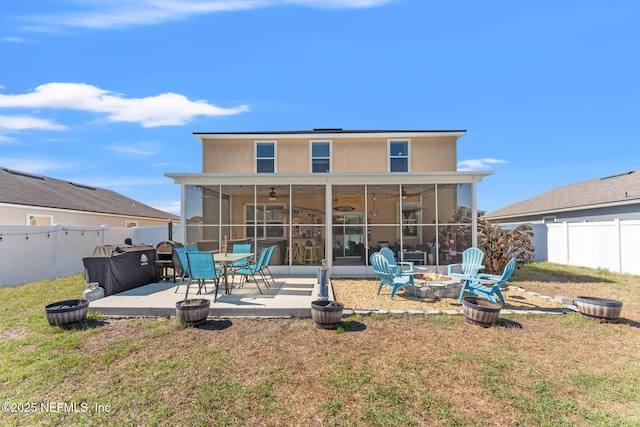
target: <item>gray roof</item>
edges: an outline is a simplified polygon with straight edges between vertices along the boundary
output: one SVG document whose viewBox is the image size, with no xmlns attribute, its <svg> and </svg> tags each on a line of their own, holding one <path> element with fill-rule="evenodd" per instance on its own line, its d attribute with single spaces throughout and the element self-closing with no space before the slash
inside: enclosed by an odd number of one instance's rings
<svg viewBox="0 0 640 427">
<path fill-rule="evenodd" d="M 27 173 L 4 168 L 0 168 L 0 203 L 42 207 L 121 215 L 159 219 L 180 219 L 177 216 L 149 206 L 109 190 L 52 178 Z"/>
<path fill-rule="evenodd" d="M 640 169 L 611 176 L 576 183 L 559 187 L 529 199 L 515 203 L 487 214 L 484 218 L 491 219 L 498 219 L 583 209 L 606 206 L 640 203 Z"/>
</svg>

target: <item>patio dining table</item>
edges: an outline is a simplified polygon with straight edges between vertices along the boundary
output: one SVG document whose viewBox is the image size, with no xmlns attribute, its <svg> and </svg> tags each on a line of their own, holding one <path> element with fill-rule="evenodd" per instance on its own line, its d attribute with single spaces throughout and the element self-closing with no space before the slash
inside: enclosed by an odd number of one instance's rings
<svg viewBox="0 0 640 427">
<path fill-rule="evenodd" d="M 230 294 L 231 291 L 228 285 L 228 267 L 235 262 L 245 259 L 249 259 L 255 255 L 254 253 L 214 253 L 214 261 L 223 264 L 223 270 L 225 290 L 225 294 Z"/>
</svg>

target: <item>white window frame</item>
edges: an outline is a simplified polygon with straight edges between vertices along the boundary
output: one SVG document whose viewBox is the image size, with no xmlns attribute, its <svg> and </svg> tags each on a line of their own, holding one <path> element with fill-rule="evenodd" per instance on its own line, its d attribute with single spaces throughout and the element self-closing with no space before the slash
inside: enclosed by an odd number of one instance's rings
<svg viewBox="0 0 640 427">
<path fill-rule="evenodd" d="M 246 213 L 248 208 L 253 208 L 254 216 L 258 212 L 258 208 L 264 208 L 265 212 L 270 207 L 275 207 L 280 208 L 283 212 L 287 209 L 287 205 L 282 203 L 259 203 L 255 204 L 251 203 L 245 203 L 243 211 L 244 223 L 246 227 L 250 227 L 261 228 L 263 236 L 258 238 L 266 238 L 266 227 L 273 226 L 280 226 L 282 229 L 282 234 L 277 236 L 269 236 L 269 238 L 284 238 L 286 233 L 286 224 L 284 219 L 275 219 L 267 220 L 265 217 L 261 218 L 256 218 L 253 220 L 248 220 Z M 253 236 L 254 239 L 259 237 Z"/>
<path fill-rule="evenodd" d="M 395 142 L 407 142 L 407 152 L 406 156 L 399 156 L 394 156 L 394 158 L 404 158 L 406 157 L 407 161 L 407 172 L 411 172 L 411 140 L 407 138 L 408 139 L 388 139 L 387 144 L 387 155 L 388 163 L 387 161 L 388 169 L 388 173 L 401 173 L 403 172 L 391 171 L 391 158 L 392 160 L 391 151 L 391 144 Z"/>
<path fill-rule="evenodd" d="M 259 141 L 255 141 L 254 146 L 254 173 L 271 173 L 269 172 L 258 172 L 258 157 L 257 148 L 259 144 L 273 144 L 274 153 L 273 158 L 269 157 L 262 157 L 259 159 L 272 159 L 274 172 L 272 173 L 277 173 L 277 142 L 274 140 L 261 140 Z"/>
<path fill-rule="evenodd" d="M 47 215 L 39 214 L 27 213 L 26 216 L 26 224 L 27 226 L 31 226 L 34 224 L 31 224 L 31 219 L 34 218 L 36 219 L 36 226 L 38 225 L 37 222 L 37 218 L 45 218 L 49 220 L 49 224 L 46 224 L 46 226 L 50 226 L 54 224 L 54 219 L 53 215 Z"/>
<path fill-rule="evenodd" d="M 332 161 L 332 149 L 333 147 L 332 140 L 310 140 L 309 145 L 309 172 L 318 174 L 321 173 L 329 173 L 333 172 Z M 329 143 L 329 154 L 328 158 L 329 162 L 329 172 L 313 172 L 313 159 L 328 159 L 325 157 L 313 157 L 313 143 Z"/>
</svg>

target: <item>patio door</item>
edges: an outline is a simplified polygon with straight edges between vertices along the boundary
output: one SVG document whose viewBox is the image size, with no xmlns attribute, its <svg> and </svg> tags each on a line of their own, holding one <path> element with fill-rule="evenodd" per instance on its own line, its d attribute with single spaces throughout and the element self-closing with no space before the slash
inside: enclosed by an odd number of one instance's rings
<svg viewBox="0 0 640 427">
<path fill-rule="evenodd" d="M 360 258 L 364 250 L 364 218 L 363 214 L 346 214 L 344 215 L 334 216 L 333 227 L 333 254 L 336 259 L 353 258 Z"/>
</svg>

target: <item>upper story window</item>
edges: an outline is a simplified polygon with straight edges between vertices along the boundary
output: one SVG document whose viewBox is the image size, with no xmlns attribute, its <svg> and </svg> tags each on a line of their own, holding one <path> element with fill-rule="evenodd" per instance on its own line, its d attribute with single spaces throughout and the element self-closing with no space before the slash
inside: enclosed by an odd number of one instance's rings
<svg viewBox="0 0 640 427">
<path fill-rule="evenodd" d="M 405 140 L 389 140 L 389 172 L 408 172 L 409 160 L 409 141 Z"/>
<path fill-rule="evenodd" d="M 256 142 L 256 173 L 275 173 L 275 142 Z"/>
<path fill-rule="evenodd" d="M 311 141 L 311 169 L 312 173 L 327 173 L 331 172 L 331 143 L 328 141 Z"/>
</svg>

